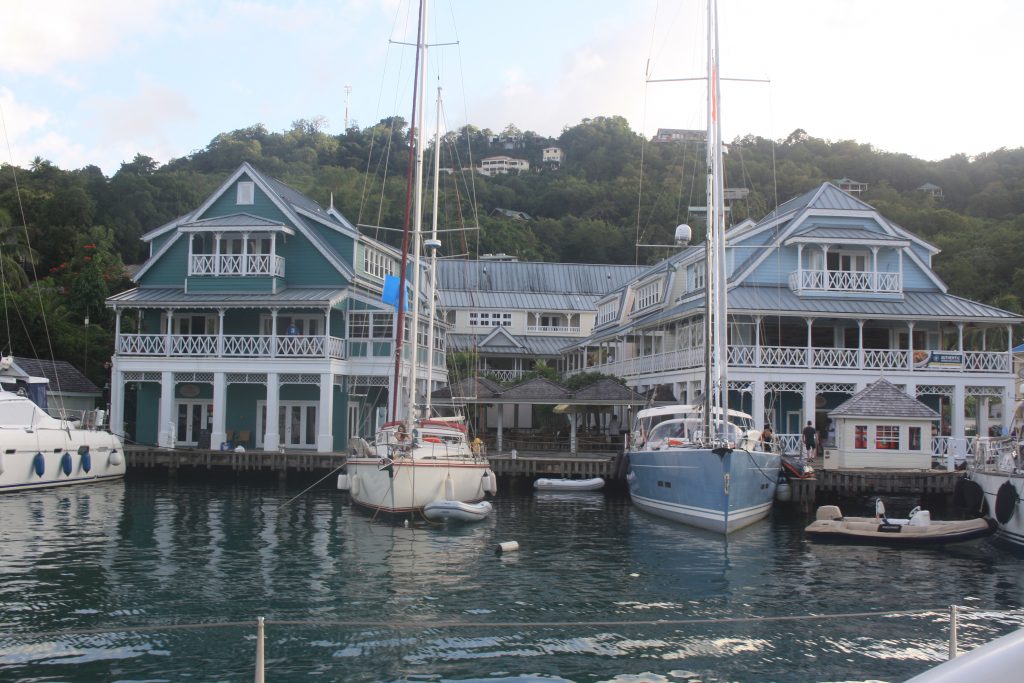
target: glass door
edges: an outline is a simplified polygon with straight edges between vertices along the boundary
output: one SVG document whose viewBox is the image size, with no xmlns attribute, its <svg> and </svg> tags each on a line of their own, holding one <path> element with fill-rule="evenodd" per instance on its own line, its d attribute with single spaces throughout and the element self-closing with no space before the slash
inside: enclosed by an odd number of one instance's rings
<svg viewBox="0 0 1024 683">
<path fill-rule="evenodd" d="M 176 436 L 175 441 L 177 445 L 190 446 L 199 446 L 201 433 L 208 429 L 212 421 L 213 409 L 213 402 L 201 401 L 177 401 L 176 406 Z"/>
</svg>

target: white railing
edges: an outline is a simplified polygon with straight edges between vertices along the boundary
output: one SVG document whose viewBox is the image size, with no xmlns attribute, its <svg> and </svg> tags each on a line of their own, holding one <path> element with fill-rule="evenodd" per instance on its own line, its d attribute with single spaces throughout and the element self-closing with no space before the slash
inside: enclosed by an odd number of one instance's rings
<svg viewBox="0 0 1024 683">
<path fill-rule="evenodd" d="M 501 382 L 515 381 L 522 377 L 526 371 L 520 370 L 494 369 L 486 368 L 482 368 L 481 372 L 494 377 Z"/>
<path fill-rule="evenodd" d="M 789 285 L 791 290 L 796 291 L 857 292 L 882 293 L 898 293 L 902 291 L 902 279 L 900 273 L 888 272 L 859 271 L 809 270 L 797 270 L 789 274 Z"/>
<path fill-rule="evenodd" d="M 138 356 L 264 358 L 275 357 L 326 357 L 327 352 L 331 358 L 345 358 L 345 339 L 320 335 L 277 336 L 265 335 L 175 335 L 121 334 L 118 339 L 117 349 L 119 355 Z"/>
<path fill-rule="evenodd" d="M 576 334 L 580 333 L 580 328 L 577 326 L 532 326 L 527 326 L 527 333 L 567 333 Z"/>
<path fill-rule="evenodd" d="M 283 257 L 277 255 L 263 254 L 249 254 L 244 256 L 239 254 L 222 255 L 204 254 L 193 254 L 190 263 L 189 275 L 265 276 L 270 275 L 281 277 L 285 276 L 285 261 Z"/>
<path fill-rule="evenodd" d="M 839 347 L 811 347 L 730 345 L 727 358 L 732 367 L 744 367 L 843 370 L 904 370 L 912 372 L 936 372 L 1006 373 L 1011 370 L 1011 359 L 1006 351 L 963 351 L 963 364 L 914 367 L 910 361 L 912 353 L 904 349 L 863 349 Z M 656 373 L 697 368 L 703 365 L 703 348 L 696 347 L 662 353 L 590 364 L 585 368 L 575 369 L 569 374 L 596 371 L 627 378 Z"/>
</svg>

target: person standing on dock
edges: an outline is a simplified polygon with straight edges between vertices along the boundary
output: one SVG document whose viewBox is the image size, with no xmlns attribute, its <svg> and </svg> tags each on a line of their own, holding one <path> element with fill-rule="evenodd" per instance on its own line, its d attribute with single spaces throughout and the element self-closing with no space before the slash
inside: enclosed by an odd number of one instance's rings
<svg viewBox="0 0 1024 683">
<path fill-rule="evenodd" d="M 802 432 L 803 439 L 807 454 L 806 456 L 809 460 L 815 458 L 816 440 L 816 431 L 811 420 L 807 420 L 807 425 Z"/>
</svg>

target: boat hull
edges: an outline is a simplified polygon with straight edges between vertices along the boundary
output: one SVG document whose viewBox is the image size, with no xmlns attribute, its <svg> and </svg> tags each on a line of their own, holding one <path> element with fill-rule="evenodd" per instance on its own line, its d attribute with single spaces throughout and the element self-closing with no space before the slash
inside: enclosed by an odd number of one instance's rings
<svg viewBox="0 0 1024 683">
<path fill-rule="evenodd" d="M 598 478 L 583 479 L 579 480 L 542 478 L 538 479 L 534 482 L 534 489 L 541 491 L 597 491 L 604 487 L 605 482 L 603 478 L 597 477 Z"/>
<path fill-rule="evenodd" d="M 778 454 L 737 449 L 723 451 L 695 447 L 630 451 L 627 479 L 632 502 L 642 510 L 667 519 L 722 534 L 728 534 L 761 520 L 770 512 L 776 488 L 780 459 Z"/>
<path fill-rule="evenodd" d="M 2 430 L 0 434 L 3 444 L 0 454 L 0 493 L 5 493 L 90 483 L 124 477 L 126 470 L 123 448 L 119 439 L 108 432 L 76 429 L 67 430 L 43 428 L 37 428 L 31 432 L 23 430 Z M 80 450 L 88 446 L 88 458 Z"/>
<path fill-rule="evenodd" d="M 489 515 L 492 510 L 492 504 L 486 501 L 475 503 L 465 503 L 460 501 L 446 500 L 437 500 L 429 503 L 424 507 L 423 514 L 430 521 L 445 521 L 452 520 L 466 522 L 480 521 Z"/>
<path fill-rule="evenodd" d="M 970 478 L 981 486 L 988 509 L 994 520 L 996 515 L 999 492 L 1004 483 L 1009 482 L 1015 491 L 1018 499 L 1024 499 L 1024 475 L 1012 475 L 1002 472 L 976 471 L 971 473 Z M 1024 503 L 1017 503 L 1013 514 L 1008 521 L 1002 522 L 995 520 L 997 524 L 996 537 L 1023 549 L 1024 549 Z"/>
<path fill-rule="evenodd" d="M 481 501 L 489 490 L 489 480 L 493 476 L 486 461 L 449 460 L 396 460 L 384 467 L 377 458 L 351 458 L 347 464 L 350 492 L 354 503 L 373 510 L 388 513 L 400 513 L 421 510 L 429 503 L 440 500 L 451 500 L 471 503 Z"/>
<path fill-rule="evenodd" d="M 947 522 L 934 521 L 925 527 L 916 527 L 909 525 L 886 525 L 869 518 L 845 518 L 841 520 L 818 520 L 807 527 L 804 532 L 812 540 L 819 542 L 866 545 L 907 546 L 921 546 L 942 545 L 969 541 L 993 535 L 996 525 L 994 520 L 979 519 Z M 887 527 L 892 531 L 878 531 Z"/>
</svg>

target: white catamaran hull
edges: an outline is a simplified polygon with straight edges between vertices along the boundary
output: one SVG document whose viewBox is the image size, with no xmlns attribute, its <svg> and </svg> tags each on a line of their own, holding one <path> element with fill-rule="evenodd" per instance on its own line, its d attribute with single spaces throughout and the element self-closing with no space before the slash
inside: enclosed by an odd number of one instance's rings
<svg viewBox="0 0 1024 683">
<path fill-rule="evenodd" d="M 377 459 L 351 458 L 347 465 L 347 483 L 353 502 L 371 509 L 389 513 L 399 513 L 419 510 L 432 501 L 451 500 L 474 502 L 482 500 L 486 493 L 496 490 L 495 478 L 486 461 L 396 460 L 388 466 Z"/>
<path fill-rule="evenodd" d="M 766 517 L 772 507 L 780 458 L 777 454 L 737 449 L 718 454 L 708 448 L 671 448 L 664 450 L 631 451 L 627 478 L 632 502 L 641 509 L 661 517 L 721 534 L 727 534 L 750 525 Z"/>
</svg>

